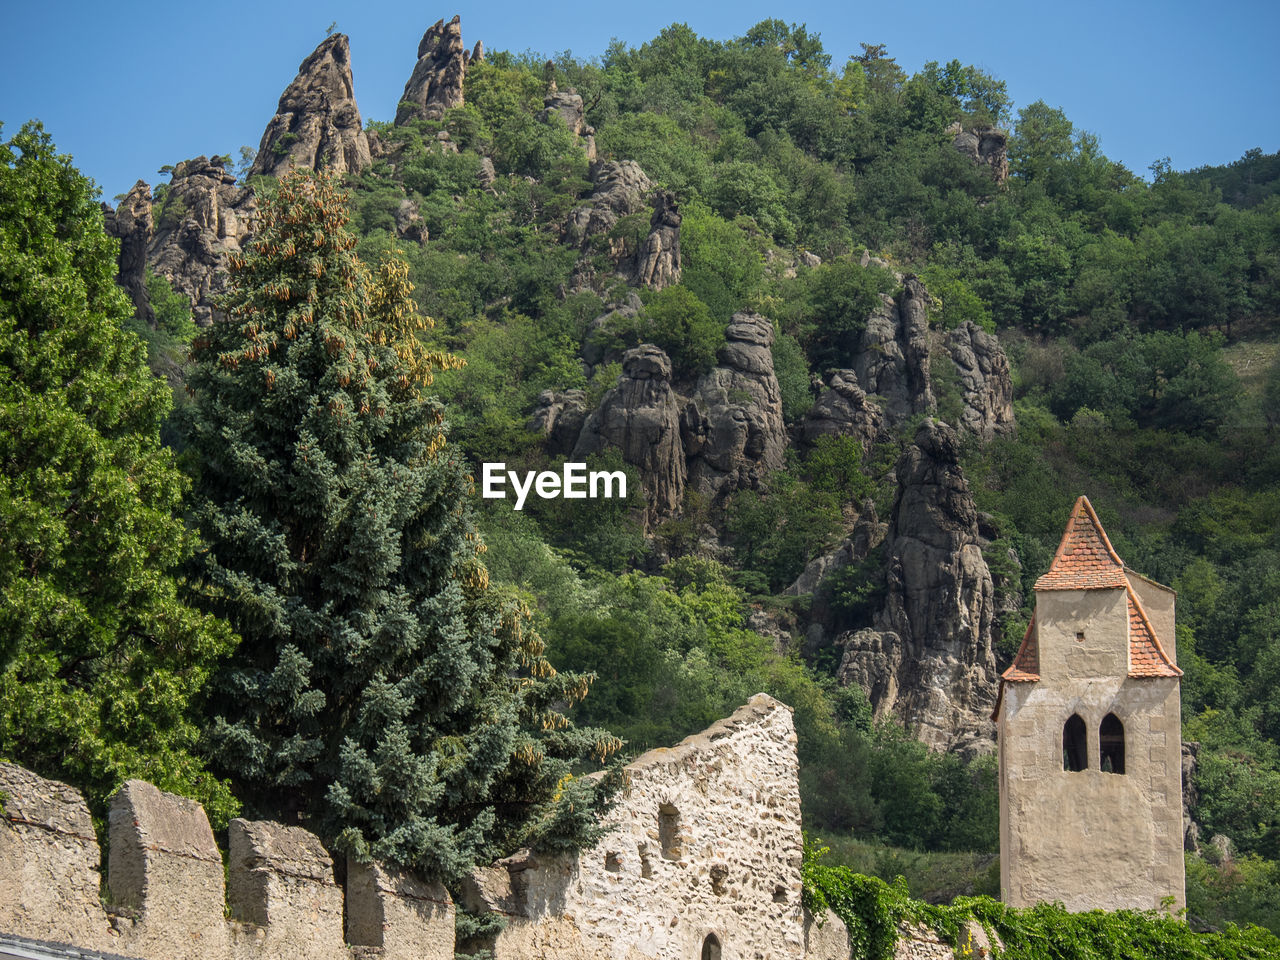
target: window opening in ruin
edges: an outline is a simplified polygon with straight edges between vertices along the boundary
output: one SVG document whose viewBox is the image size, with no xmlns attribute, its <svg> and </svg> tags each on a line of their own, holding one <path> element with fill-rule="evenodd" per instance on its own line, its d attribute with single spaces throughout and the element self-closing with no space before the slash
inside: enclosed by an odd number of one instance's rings
<svg viewBox="0 0 1280 960">
<path fill-rule="evenodd" d="M 1113 714 L 1109 713 L 1101 722 L 1099 731 L 1101 760 L 1100 767 L 1102 771 L 1118 774 L 1125 774 L 1125 748 L 1123 723 Z"/>
<path fill-rule="evenodd" d="M 1085 638 L 1085 635 L 1083 631 L 1077 631 L 1075 637 L 1078 642 L 1083 642 Z"/>
<path fill-rule="evenodd" d="M 1064 724 L 1062 745 L 1063 763 L 1064 771 L 1076 772 L 1085 770 L 1088 766 L 1087 753 L 1087 730 L 1085 722 L 1079 715 L 1073 714 Z"/>
<path fill-rule="evenodd" d="M 664 858 L 670 860 L 678 860 L 682 853 L 679 841 L 680 817 L 677 808 L 671 804 L 664 803 L 659 808 L 658 814 L 659 840 Z"/>
<path fill-rule="evenodd" d="M 714 934 L 708 934 L 704 940 L 701 953 L 701 960 L 721 960 L 721 945 L 718 937 Z"/>
</svg>

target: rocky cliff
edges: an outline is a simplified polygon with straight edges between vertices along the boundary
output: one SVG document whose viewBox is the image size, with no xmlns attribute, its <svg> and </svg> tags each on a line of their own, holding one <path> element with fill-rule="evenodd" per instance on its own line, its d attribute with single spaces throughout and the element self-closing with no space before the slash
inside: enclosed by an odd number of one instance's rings
<svg viewBox="0 0 1280 960">
<path fill-rule="evenodd" d="M 771 348 L 774 340 L 773 323 L 758 314 L 736 313 L 726 331 L 727 341 L 718 354 L 719 365 L 701 378 L 681 417 L 681 433 L 689 463 L 689 481 L 709 502 L 736 489 L 758 486 L 783 465 L 787 438 L 783 421 L 780 390 L 774 370 Z"/>
<path fill-rule="evenodd" d="M 898 487 L 886 538 L 887 598 L 872 627 L 840 636 L 845 649 L 838 674 L 842 683 L 857 684 L 865 689 L 878 716 L 891 715 L 915 731 L 921 740 L 937 749 L 989 750 L 993 731 L 990 719 L 998 681 L 992 635 L 995 606 L 993 580 L 982 555 L 978 516 L 959 462 L 959 443 L 954 429 L 928 418 L 895 465 Z"/>
<path fill-rule="evenodd" d="M 335 34 L 326 38 L 300 65 L 297 76 L 281 95 L 276 113 L 265 129 L 250 174 L 280 177 L 294 168 L 315 169 L 326 167 L 338 173 L 358 173 L 371 164 L 370 148 L 355 97 L 348 37 L 343 34 Z"/>
<path fill-rule="evenodd" d="M 646 519 L 648 523 L 677 511 L 683 498 L 686 479 L 685 460 L 680 437 L 680 401 L 671 385 L 672 366 L 669 357 L 656 346 L 645 344 L 626 352 L 623 358 L 623 373 L 615 387 L 606 394 L 599 407 L 587 418 L 573 451 L 575 461 L 611 446 L 621 451 L 623 459 L 641 469 L 647 506 Z"/>
<path fill-rule="evenodd" d="M 987 441 L 998 435 L 1006 435 L 1014 431 L 1013 388 L 1010 366 L 996 336 L 981 329 L 969 320 L 946 335 L 945 348 L 958 373 L 962 388 L 964 405 L 959 426 Z"/>
<path fill-rule="evenodd" d="M 225 257 L 228 253 L 240 251 L 250 235 L 256 202 L 251 191 L 236 186 L 234 177 L 226 171 L 221 160 L 202 156 L 178 164 L 174 169 L 148 251 L 148 261 L 154 271 L 166 277 L 174 289 L 190 297 L 195 323 L 206 326 L 214 322 L 216 311 L 213 300 L 226 289 Z"/>
<path fill-rule="evenodd" d="M 885 422 L 890 428 L 895 427 L 913 415 L 934 412 L 936 406 L 930 383 L 930 360 L 928 318 L 928 292 L 915 276 L 906 276 L 897 299 L 882 295 L 881 306 L 868 317 L 853 368 L 858 385 L 866 392 L 883 398 Z"/>
<path fill-rule="evenodd" d="M 150 303 L 146 282 L 147 250 L 154 231 L 152 211 L 152 192 L 150 186 L 142 180 L 138 180 L 116 209 L 103 205 L 104 221 L 107 232 L 119 240 L 121 245 L 118 260 L 117 282 L 125 291 L 134 305 L 136 316 L 151 326 L 155 327 L 155 315 Z"/>
<path fill-rule="evenodd" d="M 418 58 L 411 75 L 405 86 L 395 117 L 395 125 L 402 125 L 416 118 L 435 120 L 443 116 L 444 111 L 462 105 L 464 101 L 463 83 L 469 58 L 461 37 L 460 17 L 456 15 L 447 23 L 441 18 L 424 33 L 418 48 Z M 481 57 L 483 48 L 477 44 L 477 52 Z"/>
</svg>

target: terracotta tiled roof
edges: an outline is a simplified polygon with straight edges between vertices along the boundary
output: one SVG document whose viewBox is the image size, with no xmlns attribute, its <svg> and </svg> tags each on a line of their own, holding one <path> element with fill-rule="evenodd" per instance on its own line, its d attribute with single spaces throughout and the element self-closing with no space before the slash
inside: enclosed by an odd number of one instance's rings
<svg viewBox="0 0 1280 960">
<path fill-rule="evenodd" d="M 1035 590 L 1070 590 L 1126 588 L 1128 583 L 1122 562 L 1113 549 L 1088 499 L 1081 495 L 1074 506 L 1063 537 L 1048 571 L 1035 582 Z"/>
<path fill-rule="evenodd" d="M 1002 680 L 1013 681 L 1036 681 L 1040 680 L 1039 671 L 1038 640 L 1035 630 L 1035 619 L 1033 615 L 1012 665 L 1002 675 Z"/>
<path fill-rule="evenodd" d="M 1127 588 L 1129 625 L 1129 677 L 1174 677 L 1183 675 L 1183 671 L 1172 664 L 1162 647 L 1137 596 L 1131 588 Z"/>
</svg>

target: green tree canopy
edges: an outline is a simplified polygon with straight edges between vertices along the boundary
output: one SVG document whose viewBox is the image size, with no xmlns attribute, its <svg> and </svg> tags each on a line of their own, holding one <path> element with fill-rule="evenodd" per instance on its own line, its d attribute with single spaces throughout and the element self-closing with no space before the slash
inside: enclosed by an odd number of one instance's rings
<svg viewBox="0 0 1280 960">
<path fill-rule="evenodd" d="M 455 877 L 476 861 L 524 844 L 569 845 L 591 838 L 611 783 L 572 777 L 574 765 L 592 753 L 598 760 L 621 745 L 603 731 L 574 729 L 560 711 L 584 697 L 591 678 L 553 670 L 522 606 L 490 588 L 468 502 L 471 482 L 465 466 L 444 440 L 439 405 L 421 398 L 427 366 L 413 341 L 417 332 L 406 267 L 390 260 L 373 276 L 354 254 L 342 196 L 325 176 L 295 174 L 280 182 L 277 194 L 263 197 L 254 244 L 233 263 L 227 317 L 196 342 L 190 441 L 198 463 L 199 517 L 212 542 L 200 583 L 203 600 L 242 631 L 243 645 L 217 681 L 210 738 L 217 757 L 257 811 L 299 816 L 349 854 L 398 861 L 433 877 Z"/>
<path fill-rule="evenodd" d="M 96 808 L 122 780 L 136 776 L 203 801 L 216 823 L 236 812 L 228 787 L 212 778 L 192 751 L 199 735 L 191 706 L 216 660 L 233 646 L 234 637 L 225 624 L 181 602 L 174 570 L 192 553 L 194 540 L 180 519 L 180 503 L 187 484 L 158 435 L 170 402 L 168 387 L 149 373 L 142 342 L 121 327 L 132 319 L 132 307 L 115 283 L 117 244 L 106 235 L 92 185 L 54 146 L 38 124 L 29 124 L 0 148 L 0 754 L 85 789 Z"/>
</svg>

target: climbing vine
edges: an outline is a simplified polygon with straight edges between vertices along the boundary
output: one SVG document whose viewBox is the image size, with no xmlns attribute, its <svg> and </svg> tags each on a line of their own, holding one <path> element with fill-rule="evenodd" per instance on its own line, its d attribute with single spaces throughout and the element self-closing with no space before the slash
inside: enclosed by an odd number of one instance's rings
<svg viewBox="0 0 1280 960">
<path fill-rule="evenodd" d="M 980 924 L 987 932 L 999 958 L 1010 960 L 1269 960 L 1280 955 L 1280 938 L 1258 926 L 1239 927 L 1229 923 L 1222 932 L 1195 933 L 1182 918 L 1159 911 L 1093 911 L 1071 914 L 1060 904 L 1041 904 L 1031 908 L 1013 908 L 989 897 L 957 898 L 951 905 L 937 906 L 910 899 L 904 878 L 898 877 L 892 884 L 820 862 L 827 849 L 806 838 L 803 869 L 805 907 L 820 918 L 830 909 L 848 928 L 851 960 L 892 960 L 900 925 L 922 924 L 936 931 L 940 938 L 956 947 L 960 956 L 973 953 L 971 925 Z"/>
</svg>

